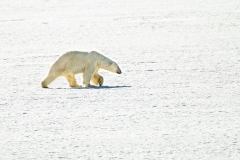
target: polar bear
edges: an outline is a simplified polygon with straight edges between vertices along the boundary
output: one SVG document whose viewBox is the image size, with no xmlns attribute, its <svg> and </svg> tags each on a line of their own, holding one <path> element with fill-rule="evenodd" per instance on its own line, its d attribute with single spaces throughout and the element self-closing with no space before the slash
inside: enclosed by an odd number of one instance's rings
<svg viewBox="0 0 240 160">
<path fill-rule="evenodd" d="M 101 68 L 109 71 L 114 73 L 121 74 L 122 72 L 118 65 L 113 61 L 105 56 L 95 51 L 88 52 L 74 51 L 69 51 L 64 54 L 58 58 L 56 62 L 52 65 L 49 72 L 47 76 L 42 82 L 41 84 L 42 88 L 48 88 L 48 85 L 60 76 L 64 76 L 67 80 L 69 84 L 70 87 L 82 87 L 76 82 L 75 75 L 76 74 L 83 73 L 82 80 L 85 87 L 94 87 L 95 84 L 96 85 L 102 86 L 104 81 L 103 77 L 99 74 L 98 75 L 98 70 Z M 91 80 L 94 85 L 93 85 L 89 84 Z"/>
</svg>

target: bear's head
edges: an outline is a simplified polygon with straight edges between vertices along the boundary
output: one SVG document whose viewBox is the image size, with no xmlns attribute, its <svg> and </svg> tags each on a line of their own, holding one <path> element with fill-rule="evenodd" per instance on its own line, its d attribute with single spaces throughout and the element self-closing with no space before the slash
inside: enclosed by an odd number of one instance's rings
<svg viewBox="0 0 240 160">
<path fill-rule="evenodd" d="M 122 72 L 118 65 L 116 65 L 118 64 L 114 62 L 112 63 L 107 67 L 109 69 L 106 69 L 114 73 L 121 74 Z"/>
<path fill-rule="evenodd" d="M 120 68 L 117 64 L 117 63 L 108 58 L 104 56 L 102 56 L 100 66 L 100 68 L 102 68 L 109 71 L 114 73 L 121 74 L 122 72 Z"/>
</svg>

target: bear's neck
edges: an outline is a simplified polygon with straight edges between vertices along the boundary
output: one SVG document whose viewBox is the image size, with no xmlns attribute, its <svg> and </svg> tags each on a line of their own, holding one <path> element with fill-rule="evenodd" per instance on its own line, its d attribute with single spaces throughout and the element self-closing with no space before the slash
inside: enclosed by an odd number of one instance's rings
<svg viewBox="0 0 240 160">
<path fill-rule="evenodd" d="M 113 61 L 108 58 L 104 57 L 105 58 L 101 59 L 99 67 L 100 68 L 110 71 L 111 71 L 110 68 L 110 67 L 113 62 Z"/>
</svg>

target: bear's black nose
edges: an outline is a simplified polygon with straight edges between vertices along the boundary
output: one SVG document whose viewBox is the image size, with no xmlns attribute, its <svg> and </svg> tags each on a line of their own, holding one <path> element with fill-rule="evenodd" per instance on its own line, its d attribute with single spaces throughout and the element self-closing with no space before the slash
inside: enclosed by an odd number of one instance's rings
<svg viewBox="0 0 240 160">
<path fill-rule="evenodd" d="M 116 72 L 119 74 L 123 73 L 122 72 L 120 69 Z"/>
</svg>

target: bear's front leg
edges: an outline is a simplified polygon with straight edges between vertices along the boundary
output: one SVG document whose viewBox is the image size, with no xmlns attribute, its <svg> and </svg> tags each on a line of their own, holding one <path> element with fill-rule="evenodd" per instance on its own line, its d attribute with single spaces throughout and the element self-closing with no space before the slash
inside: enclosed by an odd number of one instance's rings
<svg viewBox="0 0 240 160">
<path fill-rule="evenodd" d="M 95 87 L 95 86 L 90 84 L 90 82 L 92 75 L 93 72 L 84 72 L 83 75 L 83 83 L 85 86 L 86 87 Z"/>
<path fill-rule="evenodd" d="M 103 77 L 101 76 L 100 75 L 99 82 L 99 86 L 102 86 L 104 81 Z"/>
<path fill-rule="evenodd" d="M 92 76 L 91 81 L 96 85 L 102 86 L 104 81 L 103 77 L 97 73 L 96 73 Z"/>
</svg>

